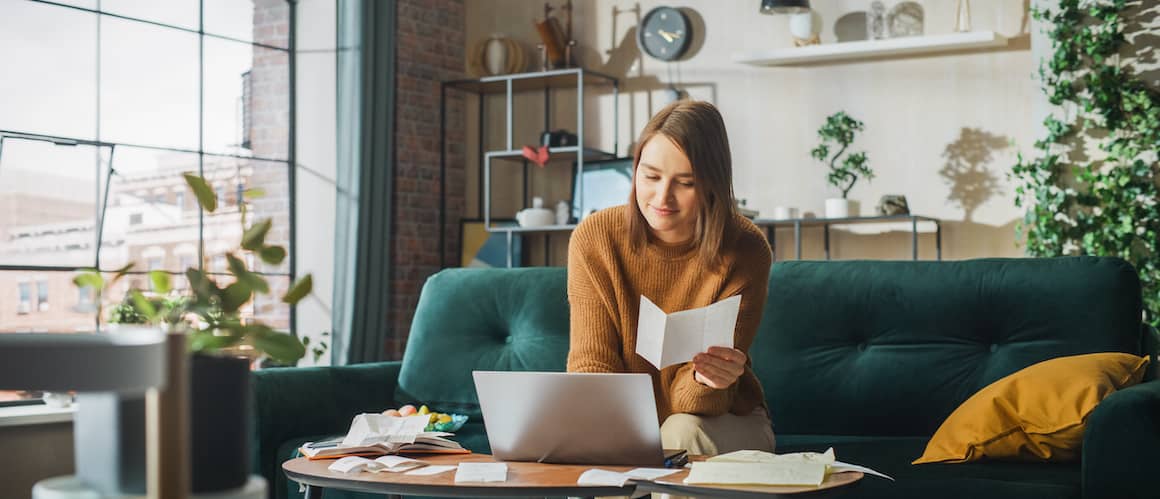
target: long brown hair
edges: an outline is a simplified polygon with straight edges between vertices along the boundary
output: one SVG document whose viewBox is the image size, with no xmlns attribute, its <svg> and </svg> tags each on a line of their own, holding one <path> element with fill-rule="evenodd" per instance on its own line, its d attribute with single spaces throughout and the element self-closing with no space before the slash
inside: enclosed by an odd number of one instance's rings
<svg viewBox="0 0 1160 499">
<path fill-rule="evenodd" d="M 659 134 L 669 138 L 688 158 L 692 167 L 696 196 L 699 208 L 694 236 L 701 261 L 711 268 L 718 266 L 729 228 L 733 224 L 736 211 L 734 198 L 730 147 L 723 119 L 714 105 L 703 101 L 679 100 L 667 106 L 654 115 L 642 130 L 633 152 L 633 183 L 629 199 L 628 222 L 630 240 L 633 248 L 639 250 L 647 243 L 649 226 L 636 201 L 636 177 L 642 150 L 646 143 Z"/>
</svg>

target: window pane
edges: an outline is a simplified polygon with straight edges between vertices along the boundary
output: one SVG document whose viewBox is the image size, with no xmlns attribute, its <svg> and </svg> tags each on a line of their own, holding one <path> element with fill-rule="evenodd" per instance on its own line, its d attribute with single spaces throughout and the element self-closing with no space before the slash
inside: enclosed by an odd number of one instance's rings
<svg viewBox="0 0 1160 499">
<path fill-rule="evenodd" d="M 94 47 L 97 15 L 69 8 L 24 1 L 0 1 L 0 57 L 6 69 L 0 79 L 0 129 L 90 139 L 96 136 L 96 55 Z"/>
<path fill-rule="evenodd" d="M 147 1 L 135 0 L 101 0 L 100 7 L 102 11 L 139 19 L 147 20 L 179 27 L 196 30 L 199 24 L 198 15 L 199 7 L 198 0 L 151 0 Z"/>
<path fill-rule="evenodd" d="M 198 155 L 191 153 L 182 153 L 121 146 L 115 150 L 114 164 L 117 174 L 113 177 L 105 219 L 102 241 L 101 266 L 103 270 L 117 269 L 132 261 L 135 271 L 160 270 L 183 272 L 187 263 L 196 262 L 198 238 L 198 214 L 196 202 L 191 194 L 187 195 L 188 187 L 181 173 L 198 171 Z"/>
<path fill-rule="evenodd" d="M 243 43 L 211 38 L 205 38 L 205 110 L 204 133 L 206 151 L 211 152 L 257 156 L 262 158 L 283 159 L 288 155 L 289 77 L 289 65 L 288 52 L 258 47 Z"/>
<path fill-rule="evenodd" d="M 76 273 L 71 271 L 28 272 L 24 271 L 0 271 L 0 333 L 21 332 L 79 332 L 94 330 L 95 311 L 91 306 L 83 302 L 77 288 L 72 280 Z"/>
<path fill-rule="evenodd" d="M 290 306 L 280 300 L 289 288 L 289 277 L 267 276 L 271 292 L 265 296 L 258 296 L 249 306 L 250 312 L 254 318 L 272 327 L 284 332 L 289 330 L 289 322 Z"/>
<path fill-rule="evenodd" d="M 4 137 L 0 160 L 0 264 L 75 267 L 92 267 L 95 263 L 95 234 L 97 198 L 97 148 L 90 146 L 69 146 L 10 137 Z"/>
<path fill-rule="evenodd" d="M 138 22 L 106 17 L 102 20 L 101 43 L 101 135 L 103 140 L 122 143 L 169 147 L 196 150 L 198 146 L 198 35 Z"/>
<path fill-rule="evenodd" d="M 289 2 L 285 0 L 204 0 L 205 32 L 225 36 L 239 40 L 250 41 L 276 47 L 288 47 L 289 33 Z"/>
<path fill-rule="evenodd" d="M 212 271 L 225 271 L 225 261 L 220 255 L 239 248 L 243 231 L 238 203 L 239 198 L 247 203 L 247 224 L 252 224 L 266 218 L 272 219 L 273 225 L 265 240 L 267 245 L 280 245 L 289 252 L 289 189 L 288 168 L 287 163 L 246 159 L 205 156 L 206 178 L 216 192 L 222 192 L 226 202 L 213 213 L 206 213 L 204 234 L 207 265 Z M 250 268 L 264 273 L 288 273 L 288 257 L 279 265 L 265 265 L 258 258 Z M 239 192 L 250 189 L 261 189 L 263 196 L 247 199 L 239 196 Z"/>
</svg>

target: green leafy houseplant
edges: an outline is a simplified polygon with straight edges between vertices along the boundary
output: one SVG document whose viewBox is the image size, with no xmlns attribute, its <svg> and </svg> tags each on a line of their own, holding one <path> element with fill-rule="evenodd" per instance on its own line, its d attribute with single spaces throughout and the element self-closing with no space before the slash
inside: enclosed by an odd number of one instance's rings
<svg viewBox="0 0 1160 499">
<path fill-rule="evenodd" d="M 1045 119 L 1046 136 L 1034 144 L 1039 152 L 1035 158 L 1018 157 L 1010 176 L 1017 182 L 1015 203 L 1026 210 L 1018 229 L 1031 256 L 1083 255 L 1119 256 L 1132 263 L 1140 275 L 1147 318 L 1154 326 L 1160 321 L 1160 166 L 1156 157 L 1160 140 L 1160 93 L 1135 73 L 1131 57 L 1124 57 L 1125 29 L 1133 20 L 1126 19 L 1128 3 L 1124 0 L 1084 3 L 1077 0 L 1060 0 L 1057 9 L 1032 9 L 1036 19 L 1048 22 L 1053 54 L 1039 68 L 1045 94 L 1059 112 Z"/>
<path fill-rule="evenodd" d="M 830 170 L 827 177 L 829 183 L 841 190 L 843 199 L 847 199 L 849 192 L 861 176 L 869 180 L 874 178 L 874 173 L 867 165 L 867 156 L 864 151 L 848 154 L 839 162 L 839 158 L 855 140 L 855 132 L 862 131 L 864 127 L 863 123 L 847 115 L 843 110 L 828 117 L 817 133 L 822 142 L 810 152 L 812 157 L 826 163 Z M 832 147 L 838 150 L 830 155 Z"/>
<path fill-rule="evenodd" d="M 121 314 L 141 322 L 188 330 L 188 345 L 193 353 L 223 352 L 264 354 L 280 364 L 293 365 L 305 355 L 306 347 L 298 338 L 258 321 L 242 318 L 242 307 L 256 297 L 270 292 L 270 286 L 264 277 L 247 267 L 243 252 L 251 252 L 270 265 L 279 265 L 287 255 L 284 247 L 266 244 L 265 239 L 272 226 L 272 219 L 263 219 L 246 228 L 246 203 L 241 203 L 241 221 L 244 231 L 239 248 L 226 253 L 230 283 L 224 284 L 199 268 L 187 268 L 184 273 L 190 284 L 190 294 L 179 298 L 163 298 L 172 290 L 169 273 L 151 270 L 149 276 L 155 296 L 147 296 L 138 289 L 130 290 L 126 298 L 132 305 L 132 313 L 122 310 L 124 303 L 116 308 Z M 187 172 L 184 177 L 201 207 L 207 212 L 213 213 L 217 207 L 214 191 L 202 177 Z M 108 284 L 96 270 L 85 271 L 73 280 L 79 286 L 96 288 L 99 304 L 101 292 L 132 269 L 131 264 L 116 272 Z M 312 276 L 306 275 L 291 285 L 281 298 L 284 303 L 295 305 L 312 291 Z M 253 189 L 243 192 L 247 199 L 262 195 L 261 191 Z M 326 348 L 324 343 L 315 347 Z"/>
</svg>

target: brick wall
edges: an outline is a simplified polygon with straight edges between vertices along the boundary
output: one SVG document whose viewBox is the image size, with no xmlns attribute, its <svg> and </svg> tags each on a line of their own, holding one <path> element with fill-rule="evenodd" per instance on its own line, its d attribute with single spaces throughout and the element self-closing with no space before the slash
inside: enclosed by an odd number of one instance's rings
<svg viewBox="0 0 1160 499">
<path fill-rule="evenodd" d="M 392 299 L 387 317 L 392 331 L 386 347 L 387 359 L 401 358 L 420 290 L 425 279 L 445 266 L 457 265 L 458 221 L 464 209 L 464 152 L 465 148 L 464 97 L 457 92 L 449 94 L 447 119 L 446 226 L 446 252 L 441 259 L 439 253 L 440 159 L 440 81 L 463 77 L 465 44 L 465 17 L 463 0 L 399 0 L 397 15 L 396 109 L 396 165 L 391 287 Z"/>
<path fill-rule="evenodd" d="M 249 97 L 249 128 L 250 150 L 255 157 L 279 159 L 287 159 L 289 152 L 289 52 L 254 46 L 253 50 Z M 285 162 L 247 161 L 252 171 L 247 186 L 264 189 L 266 195 L 251 201 L 252 214 L 249 218 L 250 223 L 265 218 L 273 218 L 273 228 L 267 236 L 267 243 L 281 245 L 289 249 L 289 208 L 289 169 Z M 288 47 L 290 6 L 286 0 L 253 0 L 254 5 L 252 34 L 254 42 L 277 47 Z M 257 297 L 254 302 L 254 313 L 268 323 L 280 328 L 289 328 L 289 307 L 281 302 L 281 297 L 289 287 L 289 280 L 284 277 L 270 277 L 270 295 Z M 255 268 L 263 272 L 284 273 L 289 271 L 288 259 L 278 266 L 265 265 L 255 257 Z"/>
</svg>

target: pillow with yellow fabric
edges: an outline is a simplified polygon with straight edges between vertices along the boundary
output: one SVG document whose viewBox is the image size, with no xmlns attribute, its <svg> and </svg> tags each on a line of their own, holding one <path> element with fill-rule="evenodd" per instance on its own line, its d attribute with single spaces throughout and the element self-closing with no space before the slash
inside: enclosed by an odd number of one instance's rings
<svg viewBox="0 0 1160 499">
<path fill-rule="evenodd" d="M 981 390 L 960 405 L 943 423 L 929 442 L 923 455 L 911 464 L 969 462 L 985 458 L 1019 460 L 1066 461 L 1076 459 L 1081 447 L 1086 419 L 1099 402 L 1115 391 L 1141 382 L 1149 358 L 1121 353 L 1096 353 L 1051 359 L 1030 366 L 994 382 Z"/>
</svg>

